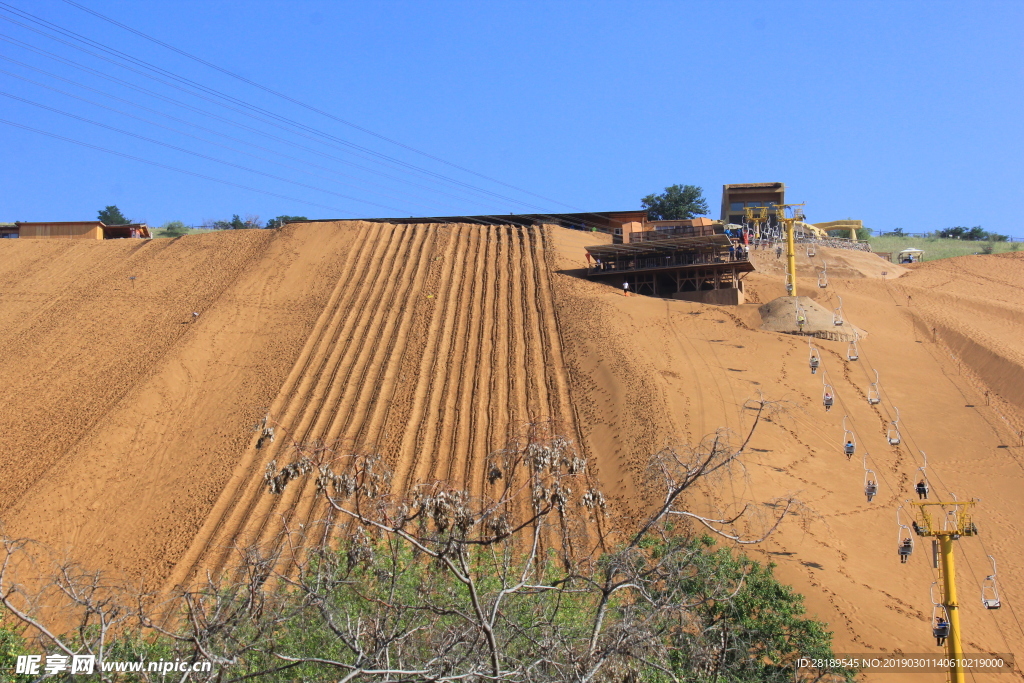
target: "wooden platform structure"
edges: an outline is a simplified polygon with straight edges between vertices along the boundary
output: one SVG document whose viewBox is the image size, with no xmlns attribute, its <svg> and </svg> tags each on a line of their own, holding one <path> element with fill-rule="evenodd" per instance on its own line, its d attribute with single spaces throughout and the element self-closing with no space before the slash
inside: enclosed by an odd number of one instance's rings
<svg viewBox="0 0 1024 683">
<path fill-rule="evenodd" d="M 713 303 L 742 303 L 742 274 L 755 270 L 753 264 L 745 257 L 730 253 L 731 238 L 710 228 L 705 230 L 695 230 L 687 234 L 670 233 L 659 236 L 651 235 L 642 241 L 628 244 L 616 244 L 585 247 L 589 257 L 588 277 L 621 288 L 624 282 L 628 282 L 631 291 L 640 294 Z M 731 296 L 704 293 L 717 292 L 721 290 L 734 290 Z"/>
</svg>

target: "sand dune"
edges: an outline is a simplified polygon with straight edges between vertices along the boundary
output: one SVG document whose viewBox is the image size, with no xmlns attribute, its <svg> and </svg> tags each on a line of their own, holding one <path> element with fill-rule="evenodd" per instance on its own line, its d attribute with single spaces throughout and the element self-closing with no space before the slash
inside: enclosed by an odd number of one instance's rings
<svg viewBox="0 0 1024 683">
<path fill-rule="evenodd" d="M 807 596 L 808 608 L 836 631 L 836 651 L 933 652 L 928 587 L 935 578 L 924 541 L 906 566 L 897 559 L 896 507 L 907 497 L 925 451 L 937 494 L 981 498 L 977 518 L 983 536 L 958 542 L 965 641 L 972 651 L 1024 652 L 1024 634 L 1011 609 L 983 611 L 975 585 L 989 570 L 986 552 L 998 557 L 1003 595 L 1013 607 L 1024 597 L 1022 524 L 1024 374 L 1024 260 L 1017 255 L 966 257 L 902 268 L 866 253 L 823 249 L 800 255 L 800 291 L 831 311 L 841 298 L 848 322 L 866 331 L 858 362 L 846 361 L 846 343 L 817 340 L 823 371 L 809 374 L 807 340 L 760 329 L 759 305 L 783 294 L 780 265 L 773 252 L 753 252 L 759 270 L 747 278 L 748 305 L 729 308 L 622 294 L 580 277 L 585 246 L 608 237 L 563 229 L 342 222 L 292 225 L 281 231 L 241 231 L 144 243 L 0 243 L 0 434 L 0 518 L 9 534 L 35 537 L 88 563 L 166 586 L 224 566 L 236 545 L 276 539 L 278 532 L 325 516 L 306 486 L 272 497 L 262 491 L 265 463 L 289 460 L 291 444 L 317 442 L 379 451 L 395 468 L 398 487 L 445 478 L 484 491 L 484 458 L 522 422 L 555 417 L 580 443 L 618 514 L 636 514 L 649 487 L 643 475 L 647 455 L 665 446 L 692 443 L 721 426 L 738 433 L 750 428 L 749 398 L 783 401 L 787 410 L 760 426 L 743 468 L 689 501 L 695 510 L 719 513 L 793 493 L 807 506 L 757 553 L 779 564 L 779 576 Z M 873 503 L 863 496 L 863 453 L 882 485 Z M 254 426 L 268 412 L 279 438 L 259 450 Z M 850 462 L 842 455 L 843 417 L 859 443 Z M 837 405 L 827 414 L 821 405 L 822 379 L 836 391 Z M 865 395 L 878 370 L 883 402 L 870 406 Z M 885 441 L 898 406 L 903 443 Z M 829 287 L 816 287 L 822 262 L 828 262 Z"/>
</svg>

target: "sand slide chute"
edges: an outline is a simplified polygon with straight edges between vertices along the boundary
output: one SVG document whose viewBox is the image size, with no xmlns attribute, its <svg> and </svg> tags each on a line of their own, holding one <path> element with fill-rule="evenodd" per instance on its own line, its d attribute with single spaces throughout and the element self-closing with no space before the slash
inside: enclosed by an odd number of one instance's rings
<svg viewBox="0 0 1024 683">
<path fill-rule="evenodd" d="M 315 476 L 289 486 L 278 495 L 269 495 L 256 473 L 274 460 L 280 468 L 301 454 L 343 462 L 356 453 L 377 453 L 394 469 L 393 485 L 399 494 L 425 483 L 447 482 L 468 488 L 474 496 L 486 491 L 485 455 L 504 445 L 513 429 L 526 422 L 556 419 L 575 438 L 568 387 L 552 305 L 540 226 L 402 225 L 366 223 L 358 235 L 359 244 L 339 284 L 340 290 L 320 327 L 271 409 L 289 436 L 246 455 L 246 472 L 236 478 L 245 485 L 226 494 L 208 521 L 208 529 L 190 552 L 190 561 L 176 570 L 174 579 L 180 583 L 208 568 L 216 571 L 229 565 L 233 548 L 278 546 L 286 532 L 302 529 L 320 543 L 333 533 L 318 523 L 331 520 L 331 511 L 315 493 Z"/>
</svg>

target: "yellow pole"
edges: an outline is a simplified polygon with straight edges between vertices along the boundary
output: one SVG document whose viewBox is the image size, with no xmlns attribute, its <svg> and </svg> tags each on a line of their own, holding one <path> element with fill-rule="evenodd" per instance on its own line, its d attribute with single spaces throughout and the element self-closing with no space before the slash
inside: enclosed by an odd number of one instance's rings
<svg viewBox="0 0 1024 683">
<path fill-rule="evenodd" d="M 948 614 L 950 629 L 949 636 L 946 641 L 947 656 L 954 661 L 954 665 L 950 670 L 950 677 L 951 683 L 965 683 L 965 675 L 962 665 L 963 654 L 958 604 L 955 581 L 955 570 L 953 550 L 953 539 L 951 534 L 939 534 L 941 551 L 945 604 Z"/>
<path fill-rule="evenodd" d="M 797 297 L 796 274 L 795 249 L 794 230 L 796 220 L 786 220 L 787 236 L 787 267 L 789 276 L 789 280 L 792 286 L 789 295 Z"/>
</svg>

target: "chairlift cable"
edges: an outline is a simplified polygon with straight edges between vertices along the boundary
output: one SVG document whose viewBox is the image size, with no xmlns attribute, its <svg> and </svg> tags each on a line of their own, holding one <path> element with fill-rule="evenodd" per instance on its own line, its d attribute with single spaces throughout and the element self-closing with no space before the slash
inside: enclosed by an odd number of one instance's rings
<svg viewBox="0 0 1024 683">
<path fill-rule="evenodd" d="M 909 450 L 915 465 L 918 462 L 915 450 L 919 451 L 924 455 L 924 451 L 918 448 L 916 441 L 913 437 L 909 429 L 905 427 L 904 432 L 909 440 L 912 442 L 913 448 Z M 976 585 L 981 585 L 978 581 L 978 576 L 974 570 L 968 554 L 965 550 L 961 555 L 969 570 Z M 1023 637 L 1024 635 L 1024 629 L 1018 619 L 1011 602 L 1007 600 L 1002 600 L 1008 605 L 1020 632 Z M 952 492 L 942 479 L 938 469 L 932 468 L 936 478 L 949 495 L 955 498 Z M 1009 653 L 1009 645 L 1004 632 L 994 615 L 990 615 L 993 619 L 997 629 L 1000 633 L 1001 637 L 1004 641 L 1004 645 L 1008 648 Z M 983 549 L 988 553 L 983 541 L 981 543 Z M 886 403 L 891 404 L 891 402 L 886 394 Z M 923 467 L 927 467 L 926 455 L 924 456 L 925 460 Z M 874 367 L 867 358 L 865 353 L 865 358 L 872 367 Z M 899 416 L 897 412 L 897 421 L 902 421 Z M 886 407 L 885 411 L 888 417 L 888 410 Z M 980 533 L 977 537 L 981 540 Z M 880 392 L 885 391 L 880 388 Z M 840 397 L 840 401 L 842 404 L 842 400 Z"/>
</svg>

